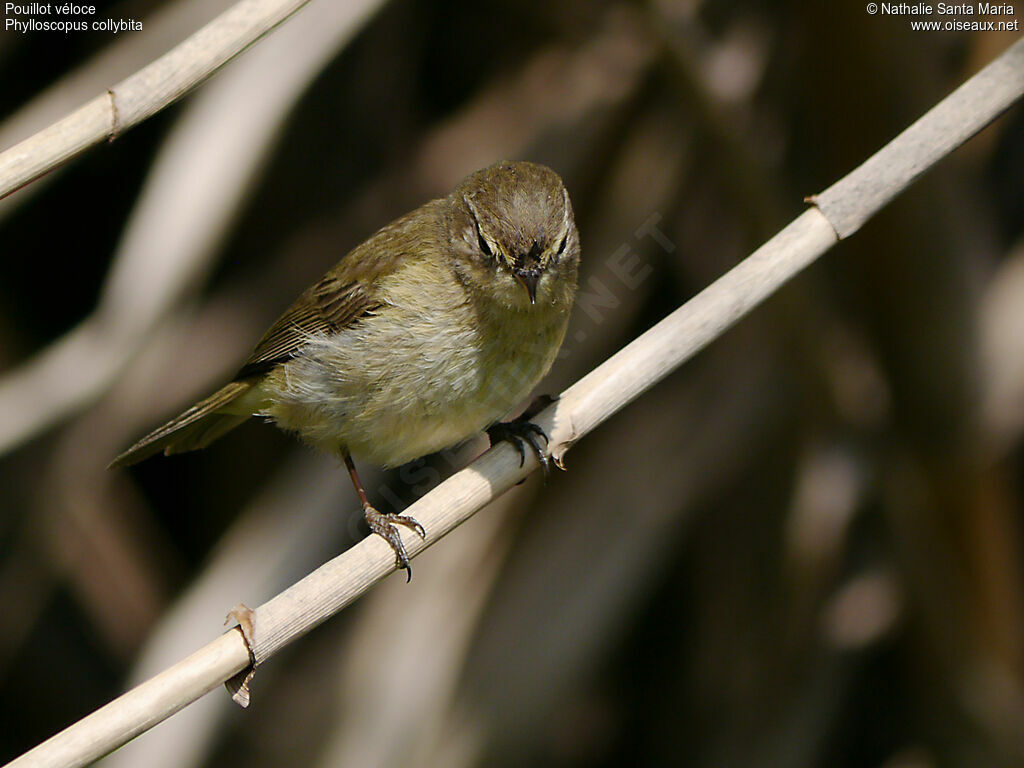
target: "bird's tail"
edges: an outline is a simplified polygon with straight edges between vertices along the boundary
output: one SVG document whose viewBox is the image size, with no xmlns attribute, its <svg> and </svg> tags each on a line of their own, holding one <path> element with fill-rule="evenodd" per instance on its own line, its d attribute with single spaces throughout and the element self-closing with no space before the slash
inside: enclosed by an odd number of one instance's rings
<svg viewBox="0 0 1024 768">
<path fill-rule="evenodd" d="M 168 455 L 203 448 L 249 418 L 251 414 L 236 408 L 229 411 L 224 410 L 251 391 L 254 385 L 252 379 L 232 382 L 143 438 L 112 461 L 109 468 L 131 465 L 160 452 Z"/>
</svg>

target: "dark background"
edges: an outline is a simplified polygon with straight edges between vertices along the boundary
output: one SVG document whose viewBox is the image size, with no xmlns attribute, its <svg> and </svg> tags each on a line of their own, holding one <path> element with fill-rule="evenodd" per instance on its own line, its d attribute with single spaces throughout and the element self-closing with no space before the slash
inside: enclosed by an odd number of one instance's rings
<svg viewBox="0 0 1024 768">
<path fill-rule="evenodd" d="M 417 560 L 411 586 L 399 575 L 260 669 L 245 713 L 219 691 L 115 756 L 123 765 L 473 765 L 914 766 L 1024 765 L 1024 623 L 1022 537 L 1024 450 L 1024 113 L 1017 107 L 939 165 L 887 209 L 693 360 L 569 452 L 568 472 L 530 479 Z M 295 95 L 265 154 L 254 153 L 240 193 L 222 194 L 224 228 L 195 247 L 202 264 L 163 309 L 106 304 L 111 271 L 190 231 L 195 176 L 175 183 L 131 251 L 125 234 L 162 170 L 155 161 L 228 71 L 183 101 L 0 203 L 0 410 L 46 414 L 52 391 L 73 392 L 103 370 L 103 385 L 7 448 L 0 461 L 0 761 L 10 759 L 213 638 L 232 604 L 255 605 L 365 534 L 345 473 L 275 430 L 253 421 L 205 451 L 108 473 L 104 466 L 119 450 L 229 377 L 266 326 L 305 285 L 376 228 L 499 158 L 525 158 L 551 164 L 570 188 L 583 243 L 582 293 L 563 352 L 543 391 L 558 392 L 690 297 L 804 210 L 803 201 L 856 166 L 1016 39 L 1019 34 L 911 32 L 908 17 L 869 16 L 861 3 L 396 1 L 383 4 Z M 139 18 L 144 32 L 0 34 L 0 118 L 17 115 L 53 85 L 59 118 L 182 39 L 150 39 L 169 1 L 99 3 L 96 18 Z M 366 469 L 372 497 L 410 501 L 451 471 L 451 457 L 436 457 L 384 475 Z M 93 351 L 35 380 L 34 396 L 17 402 L 3 384 L 29 371 L 84 320 L 95 335 Z M 254 124 L 276 73 L 288 77 L 283 65 L 235 92 L 244 124 Z M 110 79 L 88 91 L 55 82 L 109 55 Z M 629 280 L 614 271 L 615 252 L 626 245 L 639 261 Z M 196 29 L 227 4 L 197 4 L 185 29 Z M 134 279 L 147 297 L 170 281 L 142 269 Z M 213 165 L 186 142 L 179 167 Z"/>
</svg>

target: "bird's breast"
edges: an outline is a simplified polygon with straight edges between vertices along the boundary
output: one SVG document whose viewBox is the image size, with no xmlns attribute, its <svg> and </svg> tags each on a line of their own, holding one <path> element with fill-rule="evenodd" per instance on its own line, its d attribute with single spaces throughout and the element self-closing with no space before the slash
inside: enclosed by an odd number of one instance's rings
<svg viewBox="0 0 1024 768">
<path fill-rule="evenodd" d="M 501 418 L 525 399 L 553 362 L 565 331 L 567 313 L 544 311 L 521 313 L 483 311 L 463 296 L 448 296 L 445 303 L 417 301 L 390 303 L 337 334 L 313 336 L 294 358 L 269 377 L 264 385 L 271 403 L 265 414 L 315 445 L 328 450 L 346 449 L 353 456 L 387 466 L 396 466 L 464 440 Z"/>
</svg>

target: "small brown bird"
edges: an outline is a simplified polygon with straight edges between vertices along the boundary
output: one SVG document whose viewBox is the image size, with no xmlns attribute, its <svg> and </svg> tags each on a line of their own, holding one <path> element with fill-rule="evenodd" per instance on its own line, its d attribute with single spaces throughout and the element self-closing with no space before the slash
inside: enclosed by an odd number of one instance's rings
<svg viewBox="0 0 1024 768">
<path fill-rule="evenodd" d="M 231 382 L 144 438 L 115 459 L 110 466 L 127 466 L 159 452 L 170 454 L 202 448 L 254 415 L 267 418 L 318 448 L 339 455 L 348 468 L 370 529 L 390 542 L 399 568 L 409 569 L 408 556 L 396 526 L 405 526 L 424 536 L 423 527 L 410 516 L 380 513 L 371 505 L 353 463 L 353 457 L 392 467 L 460 442 L 487 428 L 492 439 L 512 439 L 522 453 L 524 440 L 543 458 L 536 436 L 544 434 L 526 419 L 496 423 L 524 399 L 549 369 L 563 340 L 575 294 L 580 248 L 569 197 L 560 177 L 546 166 L 524 162 L 501 162 L 468 176 L 449 196 L 429 202 L 386 226 L 350 252 L 307 291 L 273 324 Z"/>
</svg>

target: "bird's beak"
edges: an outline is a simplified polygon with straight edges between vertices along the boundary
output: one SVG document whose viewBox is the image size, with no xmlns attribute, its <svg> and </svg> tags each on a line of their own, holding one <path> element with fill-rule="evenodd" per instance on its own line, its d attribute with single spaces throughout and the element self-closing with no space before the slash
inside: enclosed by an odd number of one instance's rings
<svg viewBox="0 0 1024 768">
<path fill-rule="evenodd" d="M 526 290 L 530 299 L 531 305 L 536 305 L 536 292 L 540 274 L 538 271 L 515 270 L 514 274 L 516 278 L 523 286 Z"/>
</svg>

